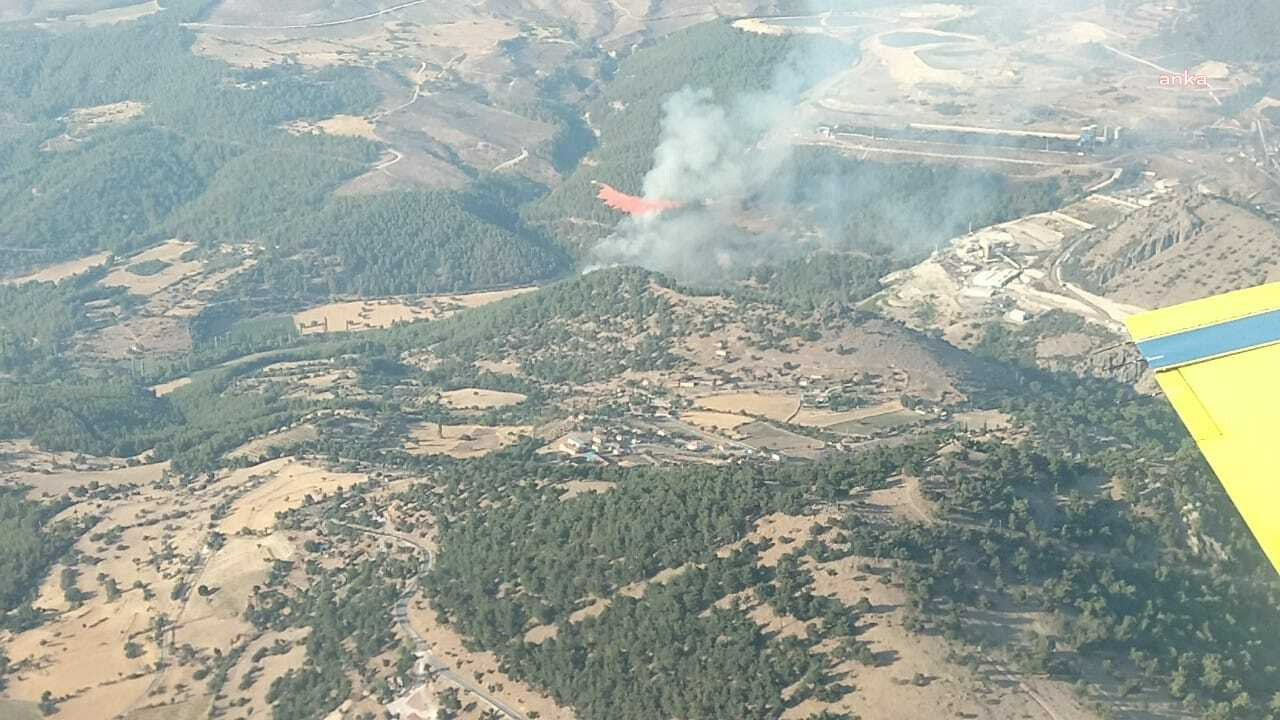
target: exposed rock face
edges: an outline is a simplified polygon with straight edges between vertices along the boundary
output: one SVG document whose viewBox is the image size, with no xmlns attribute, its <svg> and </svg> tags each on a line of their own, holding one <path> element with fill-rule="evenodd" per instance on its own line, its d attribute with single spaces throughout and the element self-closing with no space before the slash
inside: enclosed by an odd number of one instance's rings
<svg viewBox="0 0 1280 720">
<path fill-rule="evenodd" d="M 1168 305 L 1280 279 L 1280 228 L 1264 216 L 1220 198 L 1184 190 L 1162 203 L 1138 210 L 1111 229 L 1097 229 L 1091 245 L 1077 256 L 1066 272 L 1076 281 L 1112 299 L 1146 307 Z"/>
<path fill-rule="evenodd" d="M 1112 283 L 1130 269 L 1185 241 L 1201 229 L 1203 221 L 1195 212 L 1207 199 L 1183 192 L 1174 202 L 1158 204 L 1135 212 L 1111 230 L 1096 229 L 1094 244 L 1074 268 L 1083 282 L 1102 291 L 1113 290 Z"/>
</svg>

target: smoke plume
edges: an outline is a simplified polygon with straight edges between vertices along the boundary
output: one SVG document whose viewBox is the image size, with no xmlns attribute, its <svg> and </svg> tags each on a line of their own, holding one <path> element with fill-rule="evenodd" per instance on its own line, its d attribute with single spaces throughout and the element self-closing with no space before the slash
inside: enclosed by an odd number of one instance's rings
<svg viewBox="0 0 1280 720">
<path fill-rule="evenodd" d="M 727 98 L 716 97 L 710 90 L 687 87 L 669 97 L 663 105 L 660 142 L 654 153 L 654 165 L 643 179 L 643 197 L 681 203 L 682 207 L 667 212 L 635 215 L 622 220 L 613 233 L 594 250 L 600 264 L 633 264 L 668 273 L 687 280 L 712 282 L 740 275 L 746 268 L 760 260 L 791 253 L 778 232 L 768 230 L 749 232 L 735 224 L 735 217 L 746 204 L 763 204 L 786 195 L 792 184 L 787 163 L 792 155 L 791 135 L 800 129 L 796 106 L 809 79 L 805 70 L 819 65 L 813 59 L 796 52 L 777 68 L 768 89 Z"/>
</svg>

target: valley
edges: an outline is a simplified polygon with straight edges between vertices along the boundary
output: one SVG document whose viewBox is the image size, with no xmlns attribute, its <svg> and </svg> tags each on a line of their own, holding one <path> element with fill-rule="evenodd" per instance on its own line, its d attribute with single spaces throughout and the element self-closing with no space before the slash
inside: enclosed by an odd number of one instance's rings
<svg viewBox="0 0 1280 720">
<path fill-rule="evenodd" d="M 1280 708 L 1280 645 L 1272 640 L 1280 585 L 1129 341 L 1123 320 L 1140 311 L 1276 280 L 1280 221 L 1280 86 L 1270 41 L 1238 28 L 1271 21 L 1266 3 L 1067 3 L 491 2 L 0 0 L 0 514 L 0 718 L 341 720 L 754 718 L 891 720 L 930 716 L 1000 720 L 1266 720 Z M 1196 25 L 1237 27 L 1234 43 Z"/>
</svg>

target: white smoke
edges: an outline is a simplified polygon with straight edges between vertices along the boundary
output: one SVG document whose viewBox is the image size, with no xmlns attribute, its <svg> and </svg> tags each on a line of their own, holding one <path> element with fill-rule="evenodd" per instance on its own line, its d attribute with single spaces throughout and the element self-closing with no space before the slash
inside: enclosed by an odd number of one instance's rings
<svg viewBox="0 0 1280 720">
<path fill-rule="evenodd" d="M 598 262 L 639 265 L 690 280 L 712 281 L 738 274 L 745 265 L 779 253 L 781 239 L 773 232 L 749 233 L 736 226 L 734 216 L 744 203 L 780 196 L 789 189 L 791 180 L 784 171 L 793 152 L 789 137 L 800 128 L 796 108 L 804 82 L 803 69 L 806 59 L 793 55 L 777 69 L 768 90 L 719 99 L 710 90 L 687 87 L 669 97 L 663 105 L 660 142 L 654 153 L 654 167 L 646 174 L 642 186 L 644 198 L 686 203 L 680 210 L 628 217 L 594 250 Z"/>
</svg>

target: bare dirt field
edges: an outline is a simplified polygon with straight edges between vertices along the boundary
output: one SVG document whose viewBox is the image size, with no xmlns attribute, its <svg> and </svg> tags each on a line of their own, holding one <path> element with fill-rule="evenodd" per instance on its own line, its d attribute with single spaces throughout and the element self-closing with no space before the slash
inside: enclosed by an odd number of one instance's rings
<svg viewBox="0 0 1280 720">
<path fill-rule="evenodd" d="M 192 382 L 192 378 L 188 377 L 182 377 L 153 386 L 150 388 L 157 397 L 162 397 L 172 392 L 188 385 Z"/>
<path fill-rule="evenodd" d="M 556 488 L 564 489 L 564 493 L 560 497 L 560 501 L 567 501 L 585 493 L 600 493 L 607 492 L 616 488 L 616 483 L 605 481 L 589 481 L 575 480 L 555 485 Z"/>
<path fill-rule="evenodd" d="M 0 283 L 21 285 L 30 282 L 47 282 L 56 283 L 69 278 L 77 276 L 107 263 L 113 256 L 108 252 L 103 252 L 75 260 L 68 261 L 49 266 L 27 275 L 2 281 Z"/>
<path fill-rule="evenodd" d="M 235 501 L 229 514 L 218 524 L 221 531 L 230 535 L 244 529 L 259 531 L 270 528 L 275 522 L 275 514 L 302 506 L 307 495 L 318 497 L 362 483 L 367 479 L 365 475 L 354 473 L 337 473 L 314 467 L 290 458 L 281 458 L 260 464 L 239 472 L 258 478 L 256 487 Z"/>
<path fill-rule="evenodd" d="M 457 409 L 486 409 L 514 405 L 525 401 L 528 397 L 522 393 L 497 391 L 475 388 L 463 388 L 441 393 L 440 402 L 449 407 Z"/>
<path fill-rule="evenodd" d="M 149 296 L 153 295 L 185 278 L 199 273 L 202 267 L 200 261 L 181 261 L 182 255 L 198 247 L 193 243 L 176 240 L 172 240 L 145 251 L 129 258 L 127 264 L 112 270 L 100 283 L 108 287 L 123 286 L 132 294 Z M 140 275 L 130 271 L 129 267 L 149 261 L 168 262 L 168 266 L 155 273 L 148 275 Z"/>
<path fill-rule="evenodd" d="M 425 423 L 412 429 L 405 449 L 412 454 L 431 455 L 445 455 L 462 459 L 479 457 L 512 444 L 520 438 L 532 434 L 533 426 L 503 426 L 493 427 L 474 425 L 442 425 L 435 423 Z"/>
<path fill-rule="evenodd" d="M 375 125 L 367 117 L 348 115 L 337 115 L 332 117 L 312 123 L 304 120 L 294 121 L 287 126 L 290 131 L 298 134 L 309 133 L 320 133 L 338 136 L 357 137 L 378 141 Z"/>
<path fill-rule="evenodd" d="M 462 637 L 450 627 L 437 622 L 435 612 L 426 601 L 418 600 L 410 604 L 409 619 L 413 626 L 430 644 L 430 652 L 441 660 L 457 673 L 478 684 L 504 702 L 511 705 L 527 715 L 534 711 L 546 718 L 572 720 L 575 716 L 571 709 L 558 706 L 552 699 L 499 671 L 496 656 L 488 652 L 474 652 L 465 648 Z"/>
<path fill-rule="evenodd" d="M 169 317 L 139 316 L 102 329 L 94 337 L 94 353 L 102 358 L 118 360 L 142 354 L 170 354 L 184 352 L 192 348 L 192 339 L 189 326 L 181 319 Z"/>
<path fill-rule="evenodd" d="M 701 407 L 718 412 L 732 414 L 742 414 L 786 422 L 800 410 L 800 399 L 792 394 L 773 392 L 741 392 L 705 396 L 696 399 L 697 404 Z"/>
<path fill-rule="evenodd" d="M 330 332 L 357 331 L 389 327 L 397 323 L 443 318 L 463 308 L 476 307 L 508 298 L 537 289 L 530 287 L 477 293 L 399 298 L 372 299 L 332 303 L 308 309 L 294 315 L 295 324 L 302 335 Z"/>
<path fill-rule="evenodd" d="M 3 481 L 32 486 L 31 496 L 58 496 L 75 487 L 84 487 L 94 483 L 108 487 L 132 484 L 148 486 L 159 481 L 167 467 L 167 463 L 99 470 L 61 469 L 36 472 L 16 472 L 0 474 Z"/>
<path fill-rule="evenodd" d="M 273 448 L 283 447 L 297 443 L 318 439 L 320 431 L 313 425 L 304 423 L 251 440 L 238 448 L 228 453 L 228 458 L 237 458 L 242 457 L 257 458 Z"/>
</svg>

